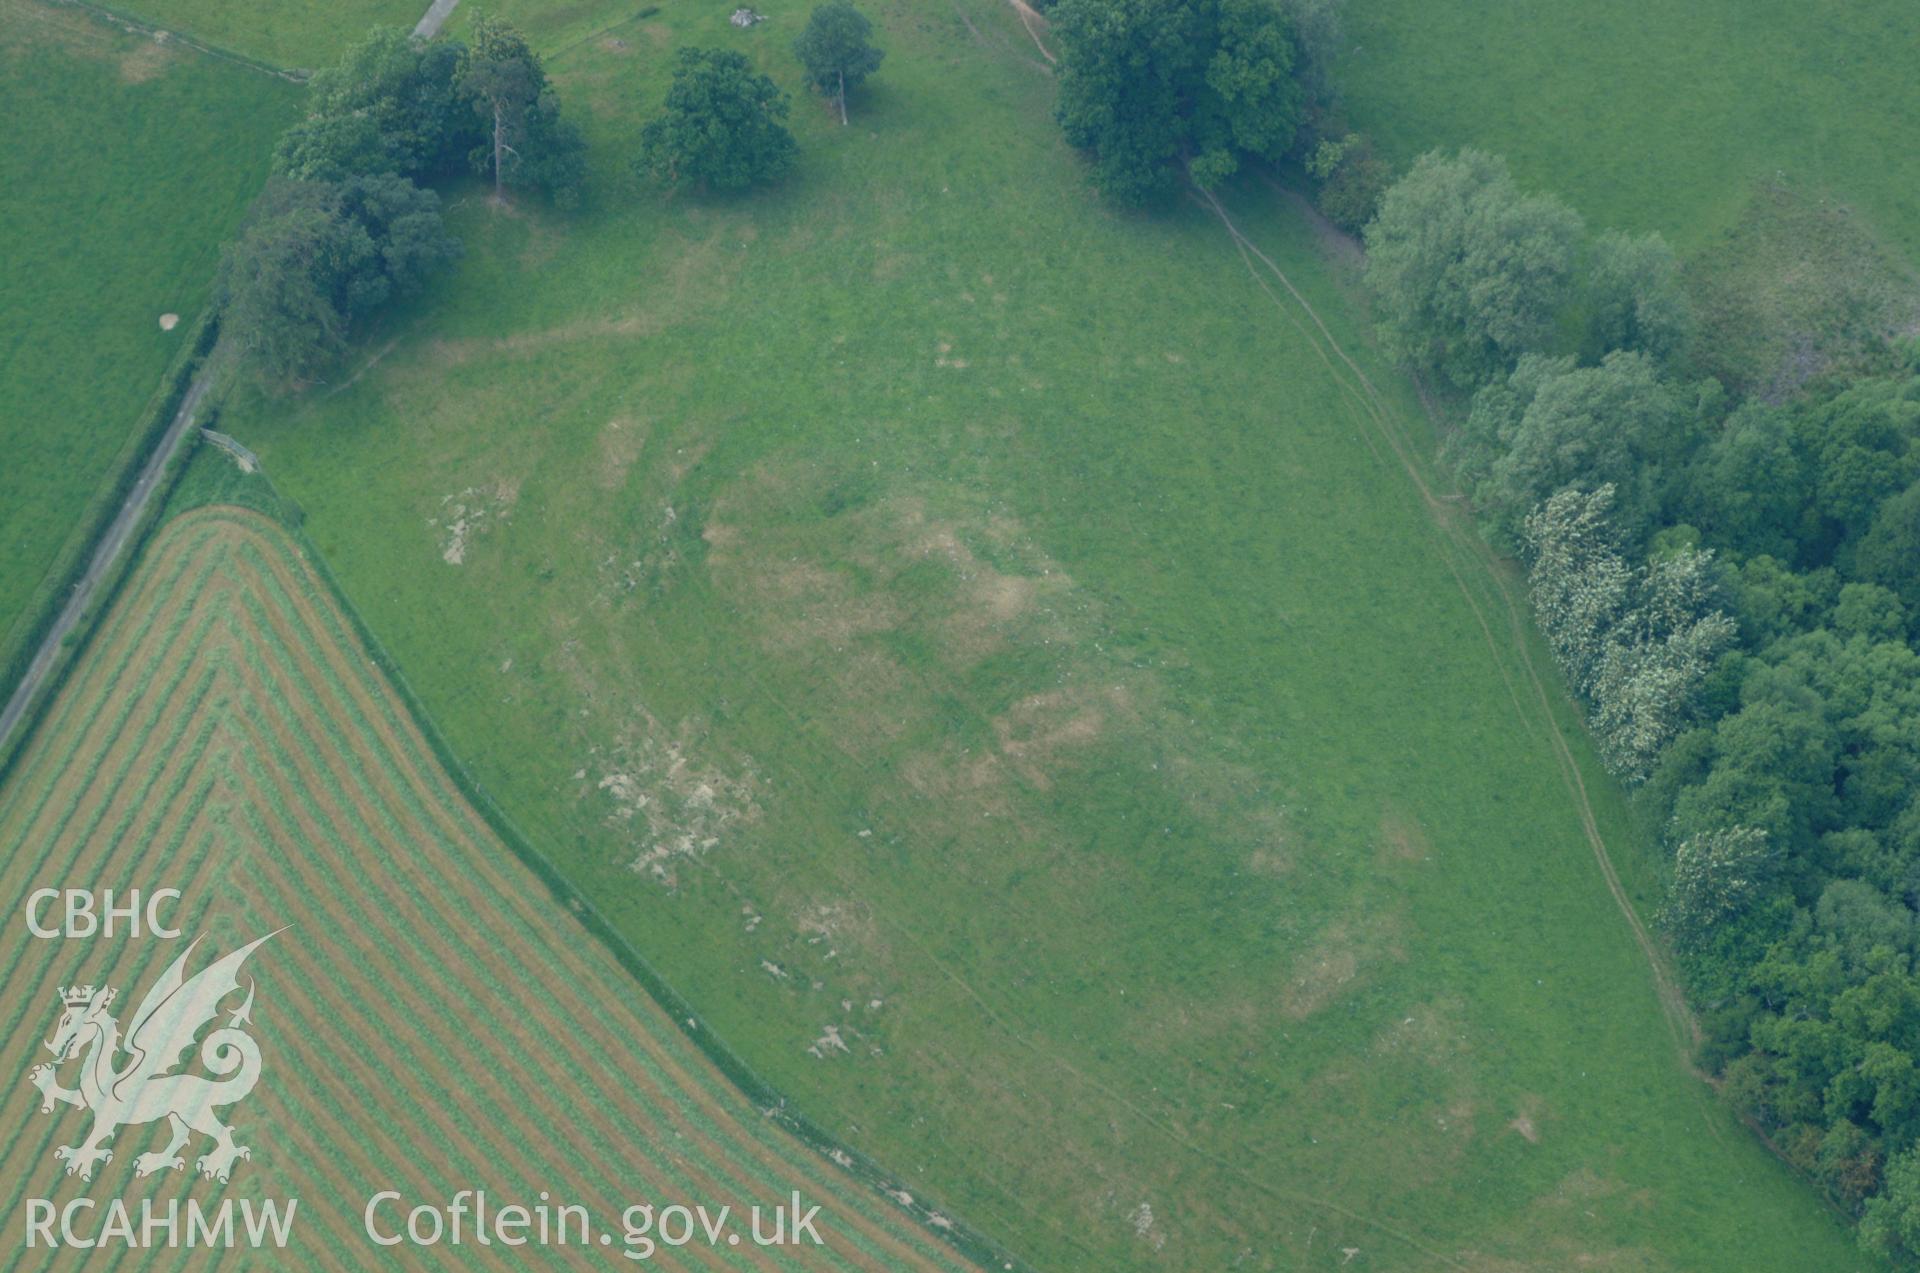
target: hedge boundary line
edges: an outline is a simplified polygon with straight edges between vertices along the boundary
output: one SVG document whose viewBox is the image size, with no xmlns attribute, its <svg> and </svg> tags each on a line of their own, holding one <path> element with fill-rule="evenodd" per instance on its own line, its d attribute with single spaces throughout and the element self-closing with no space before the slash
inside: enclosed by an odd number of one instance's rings
<svg viewBox="0 0 1920 1273">
<path fill-rule="evenodd" d="M 89 0 L 44 0 L 49 4 L 75 8 L 87 13 L 96 19 L 118 27 L 132 34 L 144 35 L 170 43 L 175 43 L 203 54 L 224 60 L 296 83 L 305 83 L 312 72 L 303 69 L 285 68 L 205 40 L 173 28 L 166 27 L 115 8 Z"/>
<path fill-rule="evenodd" d="M 147 405 L 143 422 L 115 455 L 110 484 L 96 491 L 12 628 L 0 636 L 0 702 L 13 692 L 60 613 L 64 596 L 87 567 L 92 551 L 137 477 L 143 462 L 169 424 L 191 381 L 194 368 L 205 360 L 219 332 L 211 302 L 203 310 Z M 309 73 L 280 67 L 90 0 L 42 0 L 51 7 L 69 7 L 129 33 L 153 37 L 296 83 L 304 83 Z M 30 710 L 22 719 L 14 741 L 31 733 L 34 712 Z M 14 746 L 0 752 L 0 777 L 4 773 Z M 143 531 L 128 547 L 137 549 L 144 537 Z M 76 645 L 84 641 L 81 627 L 75 629 Z M 56 672 L 50 683 L 64 678 Z"/>
<path fill-rule="evenodd" d="M 210 305 L 196 322 L 188 340 L 148 405 L 146 417 L 117 457 L 112 483 L 96 492 L 56 563 L 32 596 L 25 623 L 0 662 L 0 703 L 15 691 L 62 612 L 66 595 L 89 568 L 95 549 L 115 517 L 150 455 L 170 426 L 182 402 L 218 340 L 219 324 Z M 37 725 L 42 710 L 66 680 L 67 670 L 88 642 L 100 616 L 118 594 L 121 582 L 142 550 L 193 447 L 183 445 L 163 471 L 146 511 L 85 612 L 65 639 L 49 675 L 21 715 L 10 739 L 0 741 L 0 782 L 4 780 Z"/>
<path fill-rule="evenodd" d="M 584 893 L 575 888 L 554 862 L 526 837 L 455 753 L 393 657 L 374 634 L 304 530 L 304 509 L 278 490 L 262 470 L 250 475 L 265 486 L 277 516 L 251 504 L 224 504 L 272 519 L 287 533 L 341 611 L 372 662 L 385 678 L 455 787 L 520 862 L 645 991 L 701 1053 L 764 1115 L 813 1151 L 905 1212 L 927 1233 L 982 1269 L 1031 1270 L 1030 1266 L 974 1228 L 907 1188 L 906 1183 L 867 1155 L 844 1144 L 805 1115 L 788 1106 L 785 1096 L 717 1035 L 694 1008 Z M 187 515 L 193 508 L 167 510 L 174 515 Z M 952 1227 L 932 1222 L 937 1213 Z M 913 1197 L 910 1205 L 899 1201 L 900 1195 Z M 223 507 L 216 501 L 199 507 Z"/>
</svg>

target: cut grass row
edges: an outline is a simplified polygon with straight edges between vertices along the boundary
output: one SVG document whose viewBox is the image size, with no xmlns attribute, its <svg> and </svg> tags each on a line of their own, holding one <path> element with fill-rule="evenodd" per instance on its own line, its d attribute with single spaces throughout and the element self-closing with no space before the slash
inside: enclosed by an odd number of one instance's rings
<svg viewBox="0 0 1920 1273">
<path fill-rule="evenodd" d="M 261 955 L 261 1029 L 275 1095 L 234 1112 L 261 1161 L 278 1162 L 284 1187 L 306 1192 L 323 1229 L 312 1261 L 351 1267 L 373 1256 L 359 1237 L 359 1204 L 377 1179 L 430 1198 L 470 1180 L 528 1197 L 540 1188 L 589 1204 L 599 1224 L 611 1224 L 624 1200 L 770 1201 L 794 1187 L 827 1204 L 836 1258 L 851 1268 L 952 1264 L 953 1256 L 885 1201 L 784 1137 L 719 1081 L 684 1037 L 560 908 L 536 900 L 537 888 L 457 797 L 394 702 L 353 655 L 352 633 L 285 540 L 253 515 L 216 509 L 171 522 L 0 796 L 0 837 L 15 848 L 0 876 L 0 891 L 12 897 L 47 879 L 167 878 L 187 890 L 193 919 L 222 948 L 291 919 L 297 927 Z M 80 970 L 59 944 L 10 941 L 4 955 L 16 1023 L 0 1058 L 24 1068 L 59 982 L 102 972 L 131 988 L 154 971 L 156 943 L 122 942 L 110 962 Z M 0 1136 L 12 1194 L 50 1184 L 55 1122 L 34 1126 L 23 1101 Z M 804 1253 L 725 1250 L 694 1257 L 726 1267 L 810 1267 Z M 106 1179 L 124 1186 L 140 1131 L 130 1129 Z"/>
</svg>

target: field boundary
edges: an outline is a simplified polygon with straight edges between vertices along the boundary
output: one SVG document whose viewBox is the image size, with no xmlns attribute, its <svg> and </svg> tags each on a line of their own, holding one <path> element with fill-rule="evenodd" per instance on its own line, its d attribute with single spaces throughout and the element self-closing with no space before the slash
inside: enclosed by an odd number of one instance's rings
<svg viewBox="0 0 1920 1273">
<path fill-rule="evenodd" d="M 42 0 L 50 6 L 75 8 L 128 32 L 183 46 L 203 54 L 224 60 L 295 83 L 304 83 L 311 76 L 308 70 L 282 67 L 205 40 L 177 29 L 167 27 L 91 0 Z"/>
<path fill-rule="evenodd" d="M 413 1197 L 431 1196 L 435 1178 L 474 1181 L 529 1200 L 537 1186 L 588 1207 L 596 1236 L 633 1203 L 678 1197 L 732 1204 L 737 1216 L 797 1189 L 825 1213 L 815 1254 L 725 1256 L 726 1240 L 692 1265 L 917 1268 L 955 1273 L 973 1266 L 898 1210 L 764 1120 L 679 1032 L 601 945 L 581 939 L 447 778 L 295 539 L 273 518 L 198 496 L 230 470 L 214 449 L 199 447 L 168 508 L 194 511 L 162 518 L 133 574 L 0 797 L 0 841 L 29 846 L 6 863 L 4 888 L 16 899 L 51 877 L 112 879 L 163 868 L 194 899 L 182 928 L 233 937 L 297 921 L 299 952 L 277 944 L 282 1010 L 268 1027 L 284 1078 L 247 1105 L 249 1124 L 271 1127 L 295 1171 L 327 1212 L 308 1259 L 353 1268 L 359 1180 L 385 1179 Z M 7 976 L 22 988 L 15 1027 L 38 1015 L 65 957 L 21 933 L 8 937 Z M 8 1163 L 44 1160 L 61 1128 L 19 1102 L 0 1123 Z M 147 981 L 168 956 L 136 941 L 109 956 L 129 987 Z M 151 1191 L 124 1153 L 102 1185 L 134 1202 Z M 502 1020 L 502 1029 L 477 1032 L 439 1006 L 466 1002 Z M 9 1054 L 38 1053 L 40 1031 L 10 1030 Z M 18 1203 L 36 1169 L 5 1185 Z M 395 1073 L 438 1080 L 392 1088 Z M 472 1097 L 450 1105 L 434 1095 L 450 1089 Z M 510 1254 L 481 1264 L 521 1267 Z"/>
<path fill-rule="evenodd" d="M 910 1216 L 925 1231 L 982 1269 L 1027 1270 L 1033 1267 L 930 1200 L 867 1155 L 845 1144 L 787 1103 L 786 1098 L 708 1027 L 693 1006 L 560 870 L 523 833 L 459 759 L 392 656 L 378 640 L 304 530 L 304 512 L 259 470 L 252 475 L 266 487 L 279 516 L 252 505 L 231 505 L 252 514 L 272 519 L 289 535 L 341 611 L 373 665 L 378 669 L 457 790 L 515 857 L 645 991 L 701 1053 L 763 1115 L 808 1148 Z"/>
<path fill-rule="evenodd" d="M 101 614 L 110 606 L 132 562 L 137 559 L 188 451 L 179 449 L 166 460 L 118 553 L 107 561 L 94 596 L 86 599 L 37 685 L 27 684 L 72 601 L 69 595 L 99 565 L 98 552 L 143 473 L 151 472 L 155 453 L 173 427 L 207 364 L 220 330 L 211 305 L 202 314 L 147 409 L 145 419 L 118 456 L 110 484 L 98 491 L 23 614 L 17 642 L 0 663 L 0 781 L 4 779 L 36 724 L 40 711 L 58 689 Z"/>
</svg>

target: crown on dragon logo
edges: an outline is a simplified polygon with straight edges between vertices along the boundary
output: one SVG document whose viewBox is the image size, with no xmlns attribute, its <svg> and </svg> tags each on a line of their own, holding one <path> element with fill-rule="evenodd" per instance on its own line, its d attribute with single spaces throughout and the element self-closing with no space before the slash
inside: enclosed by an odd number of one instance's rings
<svg viewBox="0 0 1920 1273">
<path fill-rule="evenodd" d="M 94 984 L 82 985 L 61 988 L 60 993 L 64 1003 L 68 1006 L 78 1007 L 89 1005 L 96 990 Z"/>
</svg>

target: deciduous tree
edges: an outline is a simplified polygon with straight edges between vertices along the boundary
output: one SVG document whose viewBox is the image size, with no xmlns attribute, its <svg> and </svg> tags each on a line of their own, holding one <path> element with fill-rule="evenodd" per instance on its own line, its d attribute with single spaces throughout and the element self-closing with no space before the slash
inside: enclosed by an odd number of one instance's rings
<svg viewBox="0 0 1920 1273">
<path fill-rule="evenodd" d="M 1607 767 L 1630 781 L 1645 779 L 1660 751 L 1691 718 L 1694 698 L 1718 655 L 1733 642 L 1737 629 L 1732 619 L 1712 605 L 1711 554 L 1682 546 L 1635 572 L 1621 556 L 1607 516 L 1614 493 L 1610 484 L 1588 493 L 1571 486 L 1555 494 L 1525 519 L 1525 538 L 1532 557 L 1528 583 L 1536 618 L 1568 680 L 1591 707 L 1591 724 Z"/>
<path fill-rule="evenodd" d="M 1887 1255 L 1912 1259 L 1920 1256 L 1920 1147 L 1911 1147 L 1894 1156 L 1888 1164 L 1881 1193 L 1867 1201 L 1860 1227 L 1861 1241 L 1871 1250 Z"/>
<path fill-rule="evenodd" d="M 438 197 L 396 174 L 383 173 L 332 183 L 273 180 L 261 197 L 240 237 L 225 250 L 217 282 L 224 336 L 239 348 L 265 381 L 281 387 L 311 376 L 342 350 L 352 323 L 392 299 L 414 293 L 432 271 L 459 254 L 459 243 L 443 231 Z"/>
<path fill-rule="evenodd" d="M 1098 186 L 1117 202 L 1138 203 L 1169 186 L 1183 161 L 1198 184 L 1209 187 L 1234 173 L 1243 158 L 1279 159 L 1291 143 L 1301 116 L 1304 94 L 1295 77 L 1296 45 L 1284 14 L 1265 0 L 1063 0 L 1050 13 L 1062 65 L 1055 113 L 1070 144 L 1094 154 Z"/>
<path fill-rule="evenodd" d="M 1657 504 L 1658 468 L 1652 461 L 1652 450 L 1681 426 L 1682 404 L 1645 355 L 1617 351 L 1598 366 L 1580 367 L 1571 359 L 1527 354 L 1504 383 L 1485 387 L 1476 397 L 1467 428 L 1468 439 L 1478 450 L 1466 457 L 1478 504 L 1502 536 L 1512 536 L 1525 512 L 1562 487 L 1613 485 L 1619 497 L 1616 523 L 1636 537 L 1648 524 Z"/>
<path fill-rule="evenodd" d="M 478 124 L 467 98 L 456 83 L 467 49 L 457 42 L 416 40 L 400 29 L 379 28 L 348 49 L 335 66 L 316 72 L 309 84 L 307 115 L 284 135 L 276 151 L 276 171 L 297 180 L 339 181 L 349 176 L 388 171 L 419 179 L 450 173 L 465 163 L 467 154 L 480 139 Z"/>
<path fill-rule="evenodd" d="M 216 285 L 222 312 L 223 338 L 233 343 L 267 383 L 282 384 L 300 380 L 343 348 L 348 318 L 334 299 L 331 280 L 338 258 L 353 255 L 354 245 L 343 241 L 339 224 L 321 207 L 304 206 L 253 221 L 225 251 Z"/>
<path fill-rule="evenodd" d="M 732 50 L 684 49 L 677 54 L 675 68 L 662 112 L 643 129 L 638 171 L 662 184 L 701 183 L 719 190 L 734 190 L 778 177 L 792 164 L 798 148 L 783 122 L 789 113 L 789 97 L 767 77 L 755 71 L 743 55 Z"/>
<path fill-rule="evenodd" d="M 1695 696 L 1720 653 L 1732 645 L 1738 628 L 1730 617 L 1713 606 L 1708 575 L 1712 554 L 1687 547 L 1650 563 L 1636 581 L 1632 602 L 1607 634 L 1591 687 L 1593 729 L 1605 764 L 1630 783 L 1644 780 L 1664 747 L 1691 718 Z"/>
<path fill-rule="evenodd" d="M 1704 946 L 1717 926 L 1734 920 L 1765 883 L 1776 861 L 1765 830 L 1739 825 L 1705 832 L 1685 840 L 1676 850 L 1672 882 L 1659 918 L 1680 948 L 1689 950 Z"/>
<path fill-rule="evenodd" d="M 1606 638 L 1626 606 L 1633 573 L 1620 553 L 1609 516 L 1615 491 L 1605 484 L 1590 492 L 1570 487 L 1554 494 L 1527 517 L 1523 532 L 1530 559 L 1529 586 L 1533 614 L 1576 695 L 1589 695 L 1606 647 Z"/>
<path fill-rule="evenodd" d="M 1344 42 L 1344 16 L 1345 0 L 1279 0 L 1280 6 L 1288 20 L 1298 49 L 1299 77 L 1304 88 L 1323 104 L 1331 101 L 1337 94 L 1332 72 L 1333 62 Z"/>
<path fill-rule="evenodd" d="M 871 23 L 848 0 L 833 0 L 814 9 L 805 27 L 795 41 L 794 50 L 816 90 L 835 95 L 844 127 L 848 120 L 846 97 L 849 88 L 855 88 L 880 66 L 884 54 L 871 43 Z"/>
<path fill-rule="evenodd" d="M 1591 246 L 1588 285 L 1591 350 L 1596 357 L 1615 350 L 1637 351 L 1662 364 L 1674 364 L 1684 355 L 1696 326 L 1674 251 L 1657 232 L 1635 238 L 1615 230 L 1598 235 Z"/>
<path fill-rule="evenodd" d="M 1857 570 L 1868 579 L 1878 582 L 1898 596 L 1910 618 L 1920 621 L 1920 481 L 1879 505 L 1869 528 L 1853 555 Z"/>
<path fill-rule="evenodd" d="M 1368 257 L 1366 278 L 1383 314 L 1381 336 L 1390 353 L 1416 370 L 1438 372 L 1462 388 L 1473 387 L 1509 369 L 1522 354 L 1548 345 L 1556 319 L 1569 297 L 1582 226 L 1578 215 L 1552 196 L 1525 194 L 1516 186 L 1503 160 L 1467 149 L 1456 156 L 1428 153 L 1387 192 L 1366 234 Z"/>
<path fill-rule="evenodd" d="M 583 144 L 576 128 L 562 116 L 558 96 L 548 83 L 541 61 L 522 35 L 507 22 L 483 15 L 474 21 L 473 38 L 459 69 L 458 85 L 483 121 L 487 140 L 471 154 L 477 171 L 492 175 L 496 201 L 508 185 L 537 187 L 548 191 L 562 207 L 577 203 L 583 171 Z"/>
<path fill-rule="evenodd" d="M 1324 215 L 1342 229 L 1355 233 L 1361 232 L 1374 216 L 1391 181 L 1390 169 L 1366 136 L 1349 132 L 1341 140 L 1322 140 L 1307 160 L 1308 173 L 1319 183 L 1318 206 Z"/>
</svg>

